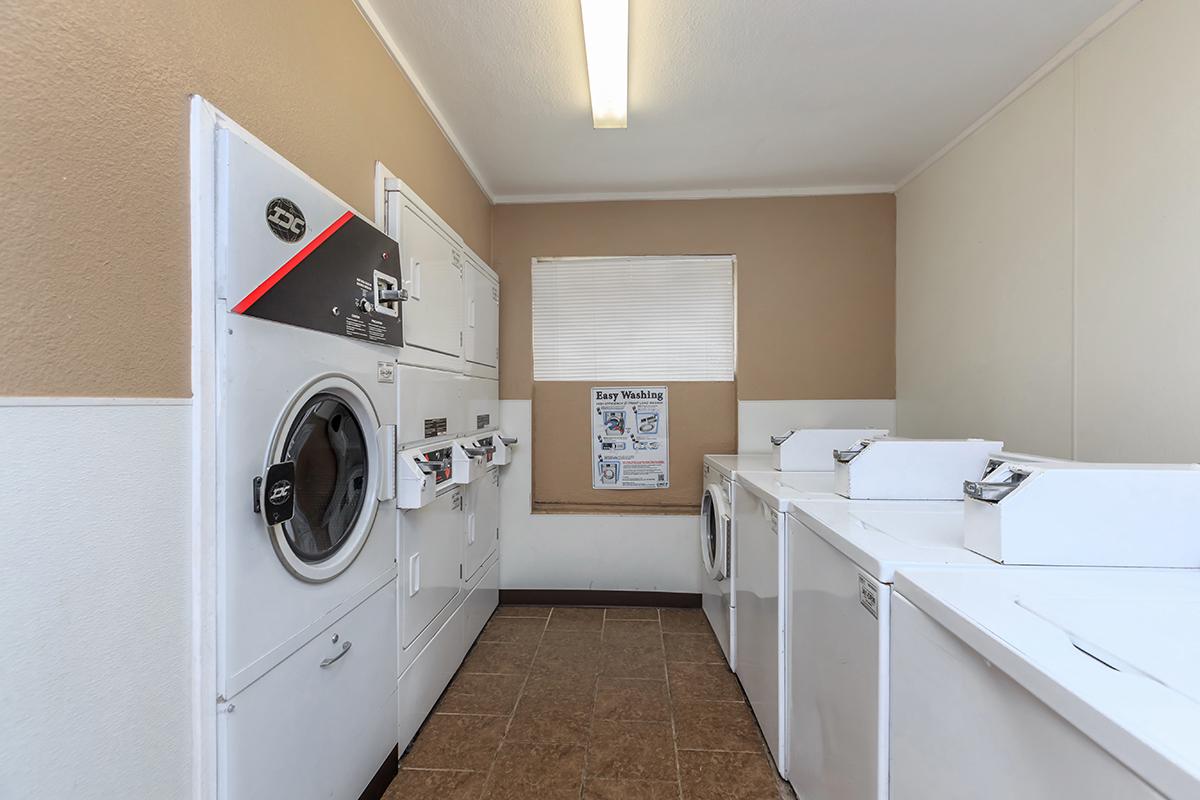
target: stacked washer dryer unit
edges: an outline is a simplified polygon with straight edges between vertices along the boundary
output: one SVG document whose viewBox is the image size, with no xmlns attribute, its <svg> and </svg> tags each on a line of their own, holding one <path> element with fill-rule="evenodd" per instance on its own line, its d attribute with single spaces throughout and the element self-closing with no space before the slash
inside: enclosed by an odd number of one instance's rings
<svg viewBox="0 0 1200 800">
<path fill-rule="evenodd" d="M 227 122 L 216 126 L 216 212 L 217 554 L 218 797 L 237 800 L 273 797 L 355 799 L 395 756 L 396 593 L 394 471 L 395 402 L 392 378 L 401 332 L 396 243 L 259 141 Z"/>
<path fill-rule="evenodd" d="M 498 321 L 499 283 L 498 278 L 425 203 L 398 179 L 386 179 L 383 214 L 386 230 L 399 241 L 401 287 L 406 294 L 403 323 L 404 345 L 398 354 L 395 403 L 398 410 L 396 505 L 399 511 L 396 555 L 399 573 L 398 621 L 398 741 L 402 751 L 410 742 L 498 603 L 499 467 L 508 463 L 515 440 L 502 435 L 498 425 Z"/>
</svg>

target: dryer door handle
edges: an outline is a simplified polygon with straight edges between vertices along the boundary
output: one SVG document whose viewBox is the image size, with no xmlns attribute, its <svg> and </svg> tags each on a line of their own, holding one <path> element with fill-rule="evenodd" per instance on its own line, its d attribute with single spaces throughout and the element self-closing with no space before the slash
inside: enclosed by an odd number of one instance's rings
<svg viewBox="0 0 1200 800">
<path fill-rule="evenodd" d="M 326 658 L 320 662 L 320 668 L 326 668 L 339 660 L 343 657 L 350 651 L 352 644 L 350 641 L 344 641 L 341 650 L 337 655 Z"/>
</svg>

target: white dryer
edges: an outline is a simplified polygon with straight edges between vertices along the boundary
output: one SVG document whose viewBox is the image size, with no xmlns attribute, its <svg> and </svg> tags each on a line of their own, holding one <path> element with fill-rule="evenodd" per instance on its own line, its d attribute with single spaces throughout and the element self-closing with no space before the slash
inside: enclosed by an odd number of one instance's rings
<svg viewBox="0 0 1200 800">
<path fill-rule="evenodd" d="M 401 332 L 395 243 L 302 173 L 242 131 L 217 128 L 217 420 L 218 528 L 217 645 L 219 790 L 222 797 L 358 797 L 395 745 L 391 679 L 395 656 L 394 359 Z M 299 728 L 324 758 L 297 761 L 289 740 Z"/>
<path fill-rule="evenodd" d="M 734 575 L 734 537 L 733 481 L 739 469 L 771 469 L 771 455 L 705 455 L 703 465 L 703 492 L 700 512 L 699 547 L 704 574 L 702 580 L 702 607 L 732 670 L 736 665 L 736 621 Z"/>
<path fill-rule="evenodd" d="M 897 574 L 892 611 L 891 797 L 895 800 L 1104 798 L 1125 799 L 1200 798 L 1200 671 L 1200 571 L 1193 569 L 1003 568 L 985 571 L 903 569 Z"/>
</svg>

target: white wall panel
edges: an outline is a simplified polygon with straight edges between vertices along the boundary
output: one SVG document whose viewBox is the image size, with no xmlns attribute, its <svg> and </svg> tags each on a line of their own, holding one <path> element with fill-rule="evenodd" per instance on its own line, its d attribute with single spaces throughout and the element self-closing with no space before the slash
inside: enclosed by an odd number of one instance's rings
<svg viewBox="0 0 1200 800">
<path fill-rule="evenodd" d="M 46 398 L 33 401 L 7 400 L 0 404 L 0 632 L 5 651 L 0 670 L 0 797 L 184 798 L 192 792 L 191 615 L 191 562 L 189 464 L 190 408 L 188 401 L 119 403 Z"/>
<path fill-rule="evenodd" d="M 1067 456 L 1071 454 L 1073 63 L 1058 68 L 898 193 L 897 288 L 897 432 L 907 436 L 973 436 L 1003 439 L 1009 449 Z"/>
<path fill-rule="evenodd" d="M 1147 0 L 1078 55 L 1078 90 L 1077 457 L 1096 460 L 1200 461 L 1200 312 L 1200 94 L 1200 4 L 1193 0 Z"/>
</svg>

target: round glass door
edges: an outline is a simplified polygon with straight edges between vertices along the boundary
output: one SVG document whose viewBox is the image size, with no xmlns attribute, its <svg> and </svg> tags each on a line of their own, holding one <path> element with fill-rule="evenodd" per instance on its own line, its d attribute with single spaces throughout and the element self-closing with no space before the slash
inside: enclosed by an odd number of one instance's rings
<svg viewBox="0 0 1200 800">
<path fill-rule="evenodd" d="M 726 577 L 723 561 L 725 545 L 723 505 L 717 488 L 709 486 L 705 491 L 702 502 L 701 525 L 700 535 L 703 565 L 710 577 L 719 581 Z"/>
<path fill-rule="evenodd" d="M 376 488 L 380 479 L 376 437 L 378 424 L 369 400 L 358 385 L 342 377 L 328 377 L 315 382 L 299 395 L 282 421 L 271 450 L 271 462 L 291 462 L 295 465 L 294 514 L 287 521 L 271 526 L 272 544 L 283 565 L 298 578 L 313 582 L 329 580 L 350 566 L 368 537 L 378 508 Z"/>
<path fill-rule="evenodd" d="M 311 563 L 325 560 L 335 554 L 345 543 L 365 504 L 365 488 L 369 463 L 365 437 L 361 426 L 348 405 L 334 394 L 322 393 L 310 398 L 301 408 L 284 440 L 283 459 L 296 463 L 295 515 L 282 526 L 289 546 L 301 560 Z"/>
</svg>

